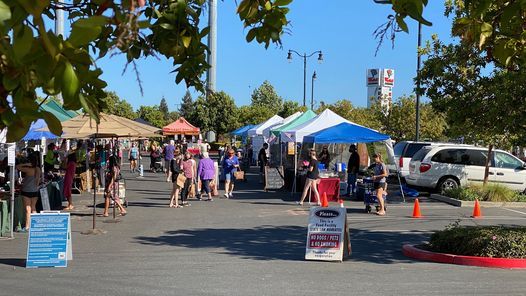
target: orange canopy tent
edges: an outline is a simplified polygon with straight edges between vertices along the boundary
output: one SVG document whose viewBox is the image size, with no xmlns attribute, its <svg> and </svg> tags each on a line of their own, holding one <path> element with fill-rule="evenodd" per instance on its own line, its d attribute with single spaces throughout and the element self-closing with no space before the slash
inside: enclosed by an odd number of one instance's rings
<svg viewBox="0 0 526 296">
<path fill-rule="evenodd" d="M 166 126 L 162 128 L 163 135 L 198 135 L 200 131 L 200 129 L 199 128 L 194 126 L 188 122 L 185 118 L 181 117 L 180 118 Z"/>
</svg>

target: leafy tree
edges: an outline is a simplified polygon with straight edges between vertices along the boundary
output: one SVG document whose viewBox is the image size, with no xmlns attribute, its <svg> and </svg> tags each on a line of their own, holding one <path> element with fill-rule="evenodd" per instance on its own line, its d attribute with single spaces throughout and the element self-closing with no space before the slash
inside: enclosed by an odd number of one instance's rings
<svg viewBox="0 0 526 296">
<path fill-rule="evenodd" d="M 168 120 L 169 114 L 169 108 L 165 98 L 164 99 L 164 95 L 161 100 L 159 105 L 159 109 L 163 114 L 165 120 Z"/>
<path fill-rule="evenodd" d="M 270 118 L 276 114 L 268 108 L 261 107 L 257 107 L 250 105 L 247 106 L 242 106 L 237 109 L 237 116 L 236 116 L 238 124 L 234 129 L 240 127 L 244 125 L 253 124 L 258 124 L 265 121 Z"/>
<path fill-rule="evenodd" d="M 101 106 L 101 111 L 108 114 L 112 114 L 134 120 L 138 116 L 134 111 L 132 106 L 127 101 L 120 99 L 118 95 L 114 92 L 106 92 L 105 94 L 106 96 L 102 99 Z"/>
<path fill-rule="evenodd" d="M 200 127 L 204 131 L 213 131 L 220 135 L 226 133 L 235 129 L 237 124 L 236 113 L 236 106 L 233 98 L 224 92 L 220 91 L 212 94 L 207 99 L 201 96 L 195 101 L 195 124 Z"/>
<path fill-rule="evenodd" d="M 0 0 L 0 31 L 3 41 L 0 47 L 1 60 L 0 75 L 0 128 L 8 127 L 8 141 L 18 140 L 26 133 L 32 120 L 44 118 L 53 134 L 61 134 L 61 123 L 50 113 L 40 110 L 37 105 L 37 90 L 47 97 L 62 93 L 65 108 L 72 110 L 82 109 L 98 121 L 101 101 L 106 83 L 101 79 L 102 69 L 98 68 L 94 61 L 111 53 L 119 52 L 124 54 L 135 72 L 140 86 L 140 75 L 135 63 L 137 59 L 152 56 L 164 56 L 173 63 L 176 83 L 184 81 L 187 87 L 194 87 L 200 91 L 205 90 L 201 78 L 209 66 L 205 60 L 209 48 L 201 41 L 209 34 L 209 29 L 200 22 L 207 0 L 132 0 L 124 1 L 102 0 L 69 1 L 64 3 L 57 0 Z M 271 42 L 280 45 L 282 35 L 288 24 L 287 16 L 289 0 L 261 1 L 241 0 L 237 12 L 247 31 L 247 42 L 255 41 L 268 47 Z M 59 37 L 49 29 L 49 24 L 54 20 L 57 7 L 65 11 L 71 24 L 69 33 Z"/>
<path fill-rule="evenodd" d="M 168 114 L 167 123 L 170 123 L 176 121 L 180 116 L 179 112 L 175 111 L 173 111 Z"/>
<path fill-rule="evenodd" d="M 137 112 L 139 117 L 147 121 L 153 125 L 159 128 L 161 128 L 166 125 L 167 122 L 165 121 L 163 113 L 160 111 L 158 106 L 140 106 Z"/>
<path fill-rule="evenodd" d="M 431 100 L 434 108 L 446 114 L 452 135 L 462 136 L 469 142 L 488 144 L 489 148 L 488 154 L 491 154 L 494 145 L 503 146 L 518 141 L 524 143 L 526 134 L 526 119 L 524 115 L 526 111 L 524 100 L 526 96 L 526 74 L 522 71 L 510 71 L 506 68 L 494 67 L 492 71 L 487 70 L 487 60 L 482 50 L 475 47 L 453 44 L 445 45 L 435 38 L 428 49 L 429 57 L 425 62 L 421 74 L 422 83 L 425 88 L 425 93 Z M 485 183 L 488 177 L 488 164 L 486 168 Z"/>
<path fill-rule="evenodd" d="M 298 102 L 285 100 L 283 103 L 282 109 L 278 112 L 278 115 L 284 118 L 285 118 L 297 112 L 304 112 L 308 109 L 306 107 L 300 106 Z"/>
<path fill-rule="evenodd" d="M 195 118 L 195 104 L 191 95 L 189 91 L 187 90 L 182 100 L 182 102 L 180 106 L 179 111 L 180 116 L 181 116 L 190 121 L 193 121 Z"/>
<path fill-rule="evenodd" d="M 274 87 L 270 83 L 269 81 L 264 81 L 261 86 L 254 90 L 251 97 L 251 105 L 255 107 L 264 108 L 268 109 L 271 113 L 276 114 L 282 109 L 283 104 L 283 100 L 277 93 Z"/>
</svg>

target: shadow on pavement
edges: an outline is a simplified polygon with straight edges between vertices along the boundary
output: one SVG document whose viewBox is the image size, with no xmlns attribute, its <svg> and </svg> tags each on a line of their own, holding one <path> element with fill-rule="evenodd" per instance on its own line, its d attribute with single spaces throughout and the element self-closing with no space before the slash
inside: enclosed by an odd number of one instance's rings
<svg viewBox="0 0 526 296">
<path fill-rule="evenodd" d="M 220 249 L 224 250 L 215 252 L 235 256 L 239 256 L 245 259 L 266 260 L 283 260 L 300 261 L 304 260 L 306 240 L 306 228 L 297 226 L 262 226 L 248 229 L 235 229 L 231 228 L 221 229 L 206 228 L 202 229 L 170 231 L 159 237 L 149 237 L 143 236 L 135 238 L 137 243 L 154 246 L 169 246 L 196 249 L 201 248 Z M 407 233 L 359 230 L 351 229 L 351 242 L 352 250 L 351 261 L 361 261 L 379 264 L 408 263 L 415 262 L 402 255 L 401 247 L 404 243 L 420 244 L 427 240 L 429 233 L 417 231 Z"/>
<path fill-rule="evenodd" d="M 0 259 L 0 264 L 13 266 L 18 267 L 25 267 L 26 265 L 26 261 L 25 259 L 13 258 L 4 258 Z"/>
<path fill-rule="evenodd" d="M 360 261 L 381 264 L 406 263 L 413 263 L 413 260 L 406 257 L 402 254 L 402 248 L 403 244 L 419 244 L 427 242 L 430 233 L 428 232 L 417 231 L 405 232 L 377 231 L 359 230 L 351 229 L 350 232 L 352 251 L 351 260 L 356 261 Z"/>
</svg>

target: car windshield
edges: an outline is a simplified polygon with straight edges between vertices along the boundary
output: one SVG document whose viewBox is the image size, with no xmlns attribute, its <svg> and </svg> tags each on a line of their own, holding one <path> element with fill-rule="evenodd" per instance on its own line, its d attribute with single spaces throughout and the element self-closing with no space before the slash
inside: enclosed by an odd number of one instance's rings
<svg viewBox="0 0 526 296">
<path fill-rule="evenodd" d="M 408 158 L 412 158 L 422 147 L 428 146 L 431 144 L 427 143 L 410 143 L 407 148 L 403 156 Z"/>
<path fill-rule="evenodd" d="M 403 151 L 408 143 L 406 142 L 400 142 L 396 144 L 395 143 L 394 150 L 394 155 L 397 157 L 401 156 L 403 152 Z"/>
<path fill-rule="evenodd" d="M 411 161 L 419 161 L 421 162 L 425 157 L 431 149 L 430 147 L 424 147 L 419 150 L 419 151 L 415 153 L 411 159 Z"/>
</svg>

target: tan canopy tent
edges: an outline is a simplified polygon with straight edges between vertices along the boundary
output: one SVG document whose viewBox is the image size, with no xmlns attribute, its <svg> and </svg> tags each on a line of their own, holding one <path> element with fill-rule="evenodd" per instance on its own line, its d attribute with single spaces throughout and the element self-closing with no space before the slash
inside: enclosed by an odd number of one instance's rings
<svg viewBox="0 0 526 296">
<path fill-rule="evenodd" d="M 62 138 L 86 138 L 93 137 L 97 134 L 99 138 L 103 135 L 107 135 L 111 137 L 128 137 L 132 138 L 151 137 L 160 137 L 161 130 L 160 129 L 125 118 L 114 115 L 100 113 L 100 122 L 97 129 L 96 121 L 86 114 L 77 116 L 69 120 L 62 122 L 63 131 Z"/>
</svg>

